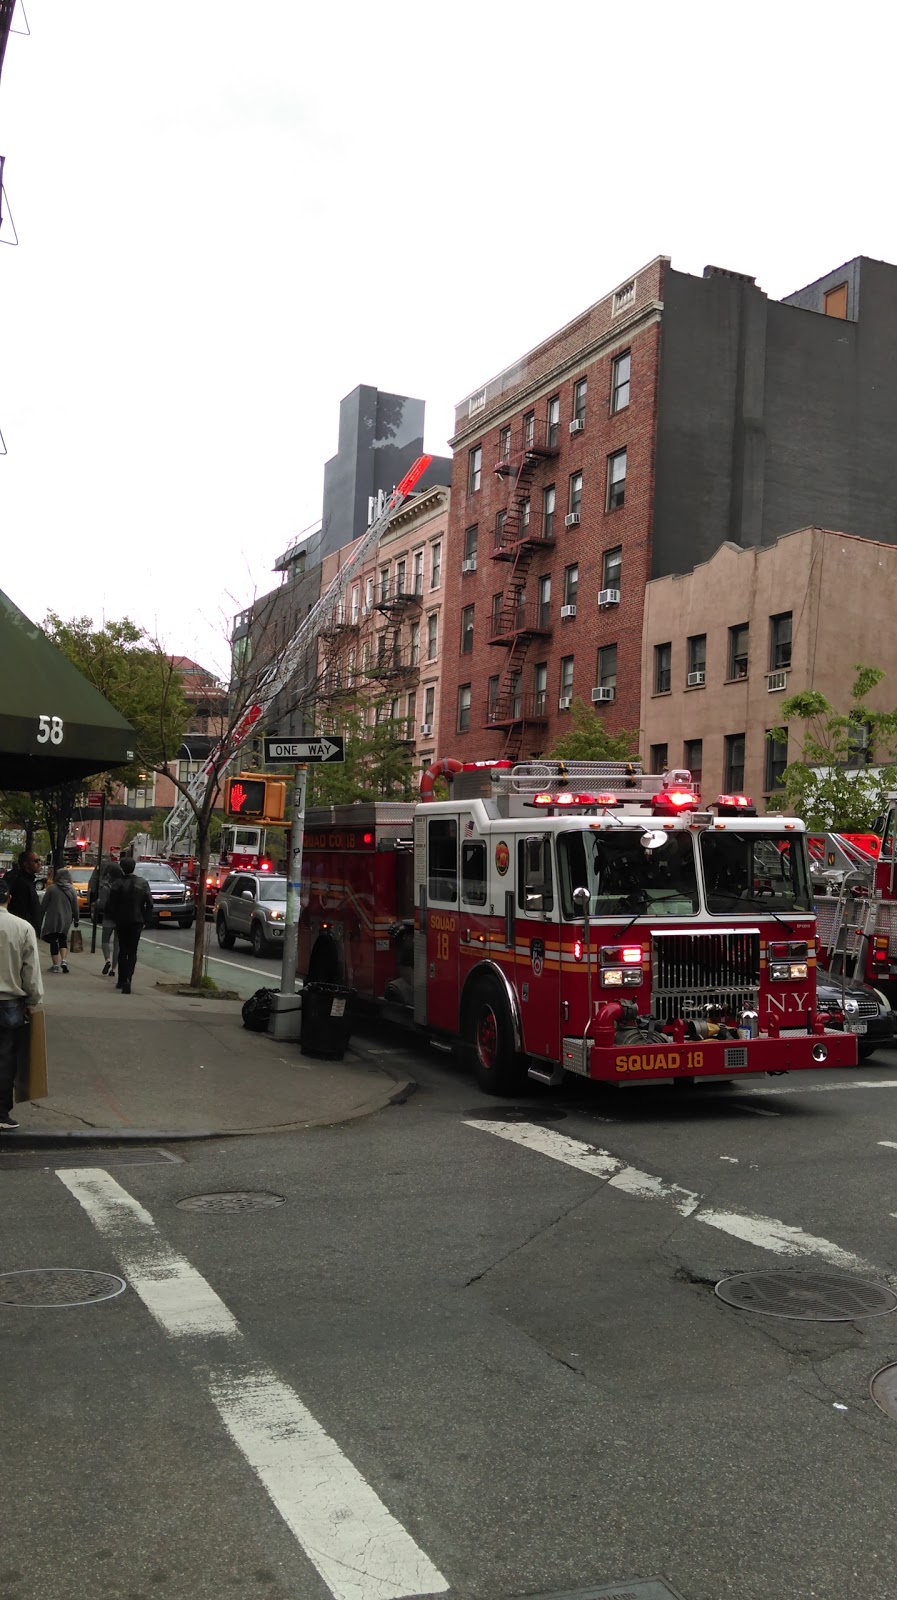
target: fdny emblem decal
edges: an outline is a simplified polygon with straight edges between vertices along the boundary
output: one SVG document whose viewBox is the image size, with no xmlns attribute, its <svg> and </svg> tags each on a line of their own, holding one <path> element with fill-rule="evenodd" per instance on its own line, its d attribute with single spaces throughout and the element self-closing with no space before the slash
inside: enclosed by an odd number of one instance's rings
<svg viewBox="0 0 897 1600">
<path fill-rule="evenodd" d="M 503 876 L 507 873 L 510 863 L 510 853 L 508 845 L 505 841 L 501 840 L 496 844 L 495 851 L 495 863 L 497 872 Z"/>
<path fill-rule="evenodd" d="M 535 939 L 531 941 L 531 964 L 533 975 L 538 978 L 541 975 L 543 970 L 545 949 L 544 942 L 540 939 Z"/>
</svg>

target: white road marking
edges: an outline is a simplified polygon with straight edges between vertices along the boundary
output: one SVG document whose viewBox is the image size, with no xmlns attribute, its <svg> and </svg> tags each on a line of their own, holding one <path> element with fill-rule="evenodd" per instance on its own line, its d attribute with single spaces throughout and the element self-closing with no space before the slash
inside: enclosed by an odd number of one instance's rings
<svg viewBox="0 0 897 1600">
<path fill-rule="evenodd" d="M 228 1432 L 263 1485 L 273 1504 L 337 1600 L 395 1600 L 446 1592 L 446 1580 L 292 1390 L 275 1372 L 246 1353 L 240 1326 L 208 1282 L 163 1240 L 150 1213 L 103 1169 L 65 1169 L 56 1173 L 113 1249 L 125 1275 L 157 1322 L 178 1344 L 198 1382 L 205 1386 Z M 202 1339 L 216 1340 L 203 1352 Z"/>
<path fill-rule="evenodd" d="M 203 957 L 204 961 L 214 962 L 229 968 L 255 973 L 263 972 L 268 970 L 261 961 L 257 966 L 250 966 L 210 955 Z M 141 942 L 171 951 L 173 949 L 192 960 L 192 950 L 182 946 L 173 946 L 166 941 L 150 939 L 144 936 Z"/>
<path fill-rule="evenodd" d="M 886 1140 L 878 1141 L 879 1145 L 893 1149 L 897 1149 L 897 1142 Z"/>
<path fill-rule="evenodd" d="M 546 1128 L 516 1123 L 468 1120 L 466 1125 L 478 1131 L 486 1132 L 571 1166 L 586 1175 L 603 1180 L 606 1184 L 638 1198 L 661 1199 L 668 1202 L 684 1217 L 690 1217 L 775 1254 L 795 1256 L 817 1256 L 844 1269 L 873 1273 L 878 1269 L 834 1243 L 774 1218 L 743 1212 L 702 1209 L 700 1195 L 633 1168 L 610 1153 Z"/>
<path fill-rule="evenodd" d="M 771 1109 L 757 1107 L 745 1104 L 735 1104 L 735 1109 L 741 1111 L 763 1117 L 778 1117 L 782 1114 Z"/>
<path fill-rule="evenodd" d="M 892 1080 L 856 1080 L 848 1082 L 828 1082 L 809 1085 L 798 1084 L 776 1087 L 759 1087 L 744 1091 L 753 1094 L 767 1096 L 807 1093 L 841 1091 L 860 1089 L 897 1089 L 897 1079 Z"/>
</svg>

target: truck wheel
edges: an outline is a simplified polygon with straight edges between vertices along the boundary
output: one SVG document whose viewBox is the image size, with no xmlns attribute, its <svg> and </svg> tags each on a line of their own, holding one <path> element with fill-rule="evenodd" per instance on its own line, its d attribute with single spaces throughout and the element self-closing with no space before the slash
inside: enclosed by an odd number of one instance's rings
<svg viewBox="0 0 897 1600">
<path fill-rule="evenodd" d="M 505 1094 L 515 1092 L 523 1066 L 515 1053 L 512 1023 L 508 1002 L 496 983 L 478 983 L 466 1002 L 463 1034 L 465 1050 L 480 1088 L 488 1093 Z"/>
<path fill-rule="evenodd" d="M 261 958 L 267 955 L 269 947 L 262 927 L 259 922 L 255 922 L 252 927 L 251 936 L 251 943 L 253 952 L 257 958 Z"/>
<path fill-rule="evenodd" d="M 223 915 L 219 913 L 216 922 L 216 930 L 219 947 L 223 949 L 233 949 L 235 942 L 235 935 L 228 932 L 226 921 Z"/>
</svg>

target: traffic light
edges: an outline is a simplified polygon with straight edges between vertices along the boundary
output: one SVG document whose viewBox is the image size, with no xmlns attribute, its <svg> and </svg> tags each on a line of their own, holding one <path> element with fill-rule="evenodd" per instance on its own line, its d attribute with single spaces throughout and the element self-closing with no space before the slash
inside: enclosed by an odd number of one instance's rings
<svg viewBox="0 0 897 1600">
<path fill-rule="evenodd" d="M 241 818 L 261 822 L 279 822 L 284 820 L 286 793 L 285 780 L 253 773 L 239 775 L 225 780 L 225 814 L 231 818 Z"/>
</svg>

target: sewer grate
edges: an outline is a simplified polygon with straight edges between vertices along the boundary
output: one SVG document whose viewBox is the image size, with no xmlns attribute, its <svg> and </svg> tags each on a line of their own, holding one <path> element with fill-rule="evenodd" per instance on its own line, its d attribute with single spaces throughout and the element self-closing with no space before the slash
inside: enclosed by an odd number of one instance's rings
<svg viewBox="0 0 897 1600">
<path fill-rule="evenodd" d="M 881 1410 L 892 1419 L 897 1420 L 897 1364 L 890 1364 L 880 1369 L 873 1377 L 870 1384 L 870 1392 L 872 1397 Z"/>
<path fill-rule="evenodd" d="M 184 1164 L 184 1158 L 160 1148 L 139 1147 L 108 1150 L 96 1149 L 89 1153 L 64 1151 L 58 1153 L 52 1150 L 12 1152 L 0 1154 L 0 1171 L 31 1170 L 35 1169 L 54 1170 L 64 1168 L 108 1167 L 114 1165 Z"/>
<path fill-rule="evenodd" d="M 176 1202 L 177 1207 L 189 1211 L 210 1212 L 220 1214 L 234 1214 L 277 1207 L 285 1203 L 285 1197 L 272 1192 L 235 1191 L 195 1195 L 182 1198 Z"/>
<path fill-rule="evenodd" d="M 0 1274 L 0 1305 L 58 1308 L 82 1306 L 113 1298 L 123 1293 L 126 1287 L 125 1281 L 117 1276 L 103 1272 L 69 1268 L 44 1268 L 19 1270 Z"/>
<path fill-rule="evenodd" d="M 722 1279 L 715 1287 L 715 1294 L 727 1304 L 741 1310 L 785 1319 L 830 1322 L 848 1322 L 892 1312 L 897 1308 L 897 1295 L 885 1287 L 863 1280 L 832 1272 L 784 1270 L 746 1273 Z"/>
<path fill-rule="evenodd" d="M 544 1123 L 559 1121 L 566 1118 L 568 1112 L 560 1109 L 518 1106 L 505 1106 L 497 1108 L 487 1107 L 475 1107 L 461 1114 L 466 1117 L 481 1121 Z"/>
<path fill-rule="evenodd" d="M 679 1591 L 674 1589 L 664 1578 L 656 1577 L 649 1579 L 624 1580 L 613 1584 L 574 1591 L 555 1592 L 550 1594 L 518 1596 L 512 1600 L 684 1600 Z"/>
</svg>

